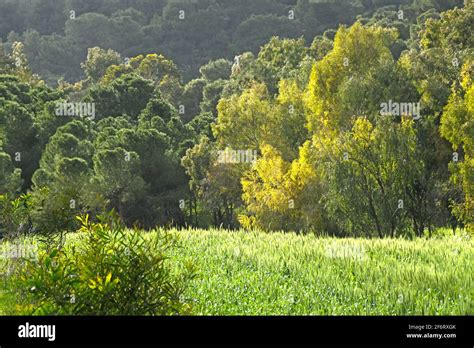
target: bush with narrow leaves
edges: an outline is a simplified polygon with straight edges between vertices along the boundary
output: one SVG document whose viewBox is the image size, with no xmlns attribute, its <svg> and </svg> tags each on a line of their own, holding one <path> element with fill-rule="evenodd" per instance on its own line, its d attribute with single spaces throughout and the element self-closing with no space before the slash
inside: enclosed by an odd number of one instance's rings
<svg viewBox="0 0 474 348">
<path fill-rule="evenodd" d="M 174 315 L 191 314 L 191 309 L 183 295 L 189 283 L 196 275 L 194 264 L 186 262 L 179 266 L 172 265 L 168 255 L 170 249 L 179 247 L 176 238 L 165 232 L 149 233 L 125 229 L 113 212 L 99 218 L 99 223 L 90 221 L 88 216 L 79 217 L 82 226 L 77 235 L 73 235 L 64 246 L 44 248 L 36 260 L 26 260 L 15 276 L 15 283 L 21 295 L 22 307 L 33 314 L 66 315 Z"/>
</svg>

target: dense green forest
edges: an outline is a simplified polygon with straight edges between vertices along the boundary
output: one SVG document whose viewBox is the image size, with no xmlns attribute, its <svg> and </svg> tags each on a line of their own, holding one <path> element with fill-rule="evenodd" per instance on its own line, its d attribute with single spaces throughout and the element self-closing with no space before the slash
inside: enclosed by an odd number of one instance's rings
<svg viewBox="0 0 474 348">
<path fill-rule="evenodd" d="M 239 227 L 269 230 L 304 231 L 340 236 L 422 236 L 440 227 L 473 227 L 473 37 L 473 3 L 452 1 L 249 1 L 247 6 L 228 1 L 27 1 L 0 1 L 0 35 L 6 39 L 0 51 L 0 188 L 1 234 L 32 232 L 45 234 L 78 229 L 76 217 L 86 213 L 93 217 L 113 208 L 127 225 L 148 229 L 158 226 Z"/>
<path fill-rule="evenodd" d="M 248 51 L 257 54 L 262 46 L 274 35 L 287 38 L 298 38 L 303 36 L 307 45 L 311 44 L 314 37 L 328 31 L 327 35 L 332 39 L 339 24 L 352 24 L 356 19 L 397 28 L 400 34 L 397 51 L 405 48 L 404 42 L 415 39 L 417 26 L 427 17 L 436 16 L 438 12 L 463 4 L 461 0 L 264 0 L 202 0 L 196 1 L 183 0 L 1 0 L 0 5 L 0 38 L 5 42 L 8 49 L 17 41 L 23 41 L 31 69 L 49 84 L 54 84 L 60 79 L 70 82 L 87 77 L 80 65 L 86 59 L 88 49 L 94 47 L 115 50 L 123 58 L 158 52 L 176 63 L 186 82 L 198 76 L 200 67 L 219 58 L 233 59 L 234 56 Z M 403 17 L 399 19 L 398 10 L 403 10 Z"/>
<path fill-rule="evenodd" d="M 0 314 L 122 314 L 131 315 L 218 314 L 318 314 L 355 315 L 472 314 L 472 234 L 474 230 L 474 0 L 443 0 L 0 0 Z"/>
</svg>

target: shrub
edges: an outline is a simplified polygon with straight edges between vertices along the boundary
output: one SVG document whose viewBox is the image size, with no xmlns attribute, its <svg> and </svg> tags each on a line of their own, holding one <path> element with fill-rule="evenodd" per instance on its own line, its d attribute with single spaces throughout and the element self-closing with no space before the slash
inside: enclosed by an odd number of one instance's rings
<svg viewBox="0 0 474 348">
<path fill-rule="evenodd" d="M 149 234 L 135 230 L 126 230 L 113 211 L 105 216 L 99 216 L 99 223 L 91 222 L 87 215 L 78 218 L 82 225 L 78 233 L 62 247 L 46 248 L 38 256 L 37 261 L 26 260 L 24 265 L 15 277 L 17 286 L 24 296 L 25 308 L 31 308 L 32 314 L 105 315 L 170 315 L 191 314 L 191 309 L 184 299 L 183 294 L 189 283 L 197 275 L 193 263 L 186 263 L 179 267 L 172 265 L 168 255 L 170 248 L 177 247 L 176 239 L 166 232 L 159 231 L 155 234 Z"/>
<path fill-rule="evenodd" d="M 31 206 L 31 195 L 27 194 L 24 194 L 14 199 L 11 195 L 6 194 L 4 195 L 0 195 L 0 238 L 13 239 L 27 233 L 32 232 L 33 228 L 30 216 Z"/>
</svg>

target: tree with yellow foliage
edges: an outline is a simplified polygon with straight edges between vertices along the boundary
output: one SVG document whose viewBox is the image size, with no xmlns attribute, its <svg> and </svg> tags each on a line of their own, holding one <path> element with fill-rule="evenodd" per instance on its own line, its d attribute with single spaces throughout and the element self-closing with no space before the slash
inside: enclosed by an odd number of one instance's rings
<svg viewBox="0 0 474 348">
<path fill-rule="evenodd" d="M 461 186 L 464 194 L 464 202 L 455 205 L 455 214 L 463 221 L 464 221 L 469 229 L 474 233 L 474 85 L 472 80 L 474 65 L 474 61 L 470 60 L 464 64 L 461 75 L 462 79 L 461 85 L 459 89 L 454 89 L 445 108 L 441 119 L 440 132 L 445 138 L 451 142 L 454 151 L 453 160 L 450 164 L 450 168 L 452 172 L 452 181 Z"/>
</svg>

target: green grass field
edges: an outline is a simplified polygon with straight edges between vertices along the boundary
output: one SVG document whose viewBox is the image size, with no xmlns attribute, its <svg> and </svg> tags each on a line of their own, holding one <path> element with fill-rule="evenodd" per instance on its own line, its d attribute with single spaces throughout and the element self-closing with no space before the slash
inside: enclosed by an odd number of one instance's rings
<svg viewBox="0 0 474 348">
<path fill-rule="evenodd" d="M 414 315 L 430 314 L 435 315 L 473 314 L 473 241 L 454 238 L 438 240 L 423 240 L 412 241 L 387 239 L 383 240 L 337 239 L 282 233 L 233 232 L 196 230 L 180 232 L 183 248 L 176 251 L 176 258 L 193 258 L 200 269 L 201 277 L 189 292 L 197 314 L 228 315 Z"/>
<path fill-rule="evenodd" d="M 186 295 L 193 304 L 193 312 L 198 315 L 459 315 L 474 314 L 473 302 L 474 288 L 473 284 L 474 252 L 472 239 L 456 237 L 412 241 L 396 239 L 386 239 L 380 240 L 319 238 L 311 235 L 304 236 L 293 234 L 214 230 L 171 231 L 179 237 L 180 247 L 173 250 L 171 257 L 180 260 L 194 260 L 199 270 L 199 277 L 193 282 Z M 0 290 L 0 314 L 8 312 L 5 306 L 11 306 L 15 301 Z"/>
</svg>

